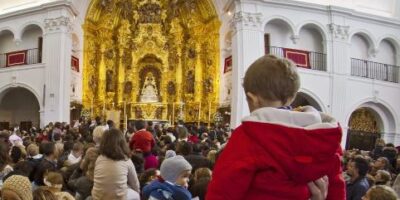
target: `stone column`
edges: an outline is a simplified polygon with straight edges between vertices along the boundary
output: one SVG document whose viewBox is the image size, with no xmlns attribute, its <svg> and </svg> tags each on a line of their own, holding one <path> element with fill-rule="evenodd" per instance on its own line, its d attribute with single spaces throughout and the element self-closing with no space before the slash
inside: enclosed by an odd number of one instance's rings
<svg viewBox="0 0 400 200">
<path fill-rule="evenodd" d="M 327 40 L 328 48 L 328 71 L 332 74 L 331 79 L 331 86 L 330 111 L 333 116 L 339 121 L 342 127 L 343 134 L 342 139 L 342 147 L 345 147 L 347 136 L 348 125 L 346 121 L 346 113 L 348 113 L 345 106 L 346 104 L 346 77 L 350 75 L 351 69 L 350 54 L 350 43 L 348 42 L 349 32 L 349 26 L 347 26 L 331 23 L 329 26 L 331 33 L 331 39 Z"/>
<path fill-rule="evenodd" d="M 250 13 L 239 11 L 234 14 L 231 24 L 233 29 L 232 48 L 233 67 L 232 74 L 232 90 L 231 113 L 231 122 L 230 124 L 231 128 L 235 128 L 240 124 L 243 117 L 249 114 L 249 112 L 242 84 L 245 73 L 250 64 L 263 55 L 264 55 L 263 40 L 263 31 L 261 27 L 261 21 L 262 15 L 259 13 Z"/>
<path fill-rule="evenodd" d="M 45 19 L 45 32 L 43 38 L 43 63 L 46 63 L 45 74 L 45 101 L 43 119 L 44 117 L 44 124 L 57 121 L 62 122 L 70 122 L 70 87 L 71 65 L 72 42 L 71 33 L 71 24 L 69 16 L 61 16 L 59 17 Z"/>
</svg>

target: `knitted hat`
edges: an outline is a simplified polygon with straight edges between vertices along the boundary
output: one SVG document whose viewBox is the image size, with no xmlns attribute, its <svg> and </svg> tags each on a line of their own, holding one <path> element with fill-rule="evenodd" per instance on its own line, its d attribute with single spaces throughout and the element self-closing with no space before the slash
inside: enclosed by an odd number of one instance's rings
<svg viewBox="0 0 400 200">
<path fill-rule="evenodd" d="M 165 156 L 166 159 L 176 156 L 176 152 L 172 150 L 167 150 Z"/>
<path fill-rule="evenodd" d="M 161 176 L 163 179 L 172 183 L 175 183 L 178 178 L 181 174 L 183 172 L 188 170 L 192 170 L 192 167 L 189 162 L 185 160 L 185 158 L 179 155 L 177 156 L 176 156 L 165 159 L 161 165 L 160 170 Z"/>
<path fill-rule="evenodd" d="M 15 192 L 21 199 L 22 200 L 31 200 L 33 199 L 32 192 L 32 187 L 30 182 L 28 178 L 23 176 L 18 175 L 14 175 L 10 177 L 4 182 L 2 189 L 5 190 L 7 190 Z"/>
</svg>

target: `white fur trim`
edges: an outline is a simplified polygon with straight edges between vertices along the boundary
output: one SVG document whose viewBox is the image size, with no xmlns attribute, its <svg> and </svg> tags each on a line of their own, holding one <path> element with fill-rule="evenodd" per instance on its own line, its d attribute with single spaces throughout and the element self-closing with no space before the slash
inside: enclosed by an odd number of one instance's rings
<svg viewBox="0 0 400 200">
<path fill-rule="evenodd" d="M 310 106 L 306 106 L 300 111 L 293 111 L 268 107 L 264 107 L 256 110 L 251 113 L 250 116 L 246 117 L 241 121 L 246 122 L 255 122 L 266 123 L 277 124 L 289 127 L 302 128 L 309 130 L 325 128 L 334 128 L 339 127 L 335 119 L 327 114 L 321 113 L 314 108 Z"/>
</svg>

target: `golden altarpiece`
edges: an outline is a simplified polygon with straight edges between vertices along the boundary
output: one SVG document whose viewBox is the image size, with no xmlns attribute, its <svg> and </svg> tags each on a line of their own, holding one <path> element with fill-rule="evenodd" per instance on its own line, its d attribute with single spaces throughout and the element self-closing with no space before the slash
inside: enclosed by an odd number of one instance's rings
<svg viewBox="0 0 400 200">
<path fill-rule="evenodd" d="M 220 62 L 219 51 L 219 33 L 220 23 L 211 0 L 93 0 L 89 8 L 87 17 L 84 24 L 84 58 L 83 103 L 85 108 L 91 111 L 92 116 L 103 116 L 106 110 L 117 110 L 128 119 L 139 119 L 169 121 L 180 119 L 190 122 L 209 122 L 211 117 L 216 111 L 218 106 L 219 84 L 220 75 L 219 68 Z"/>
</svg>

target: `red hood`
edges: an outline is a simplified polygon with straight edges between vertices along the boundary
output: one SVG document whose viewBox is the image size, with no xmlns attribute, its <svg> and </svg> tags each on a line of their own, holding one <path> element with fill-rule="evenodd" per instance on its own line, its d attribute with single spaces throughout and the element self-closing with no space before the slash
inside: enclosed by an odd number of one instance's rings
<svg viewBox="0 0 400 200">
<path fill-rule="evenodd" d="M 291 111 L 272 109 L 274 108 L 266 108 L 256 111 L 243 121 L 242 126 L 243 130 L 248 137 L 257 144 L 263 152 L 260 154 L 268 154 L 275 159 L 286 172 L 290 172 L 292 178 L 301 181 L 312 180 L 314 175 L 319 174 L 326 170 L 327 166 L 337 154 L 341 149 L 340 145 L 341 141 L 342 133 L 340 126 L 331 118 L 327 116 L 314 111 L 300 113 Z M 315 177 L 316 179 L 321 177 Z"/>
</svg>

